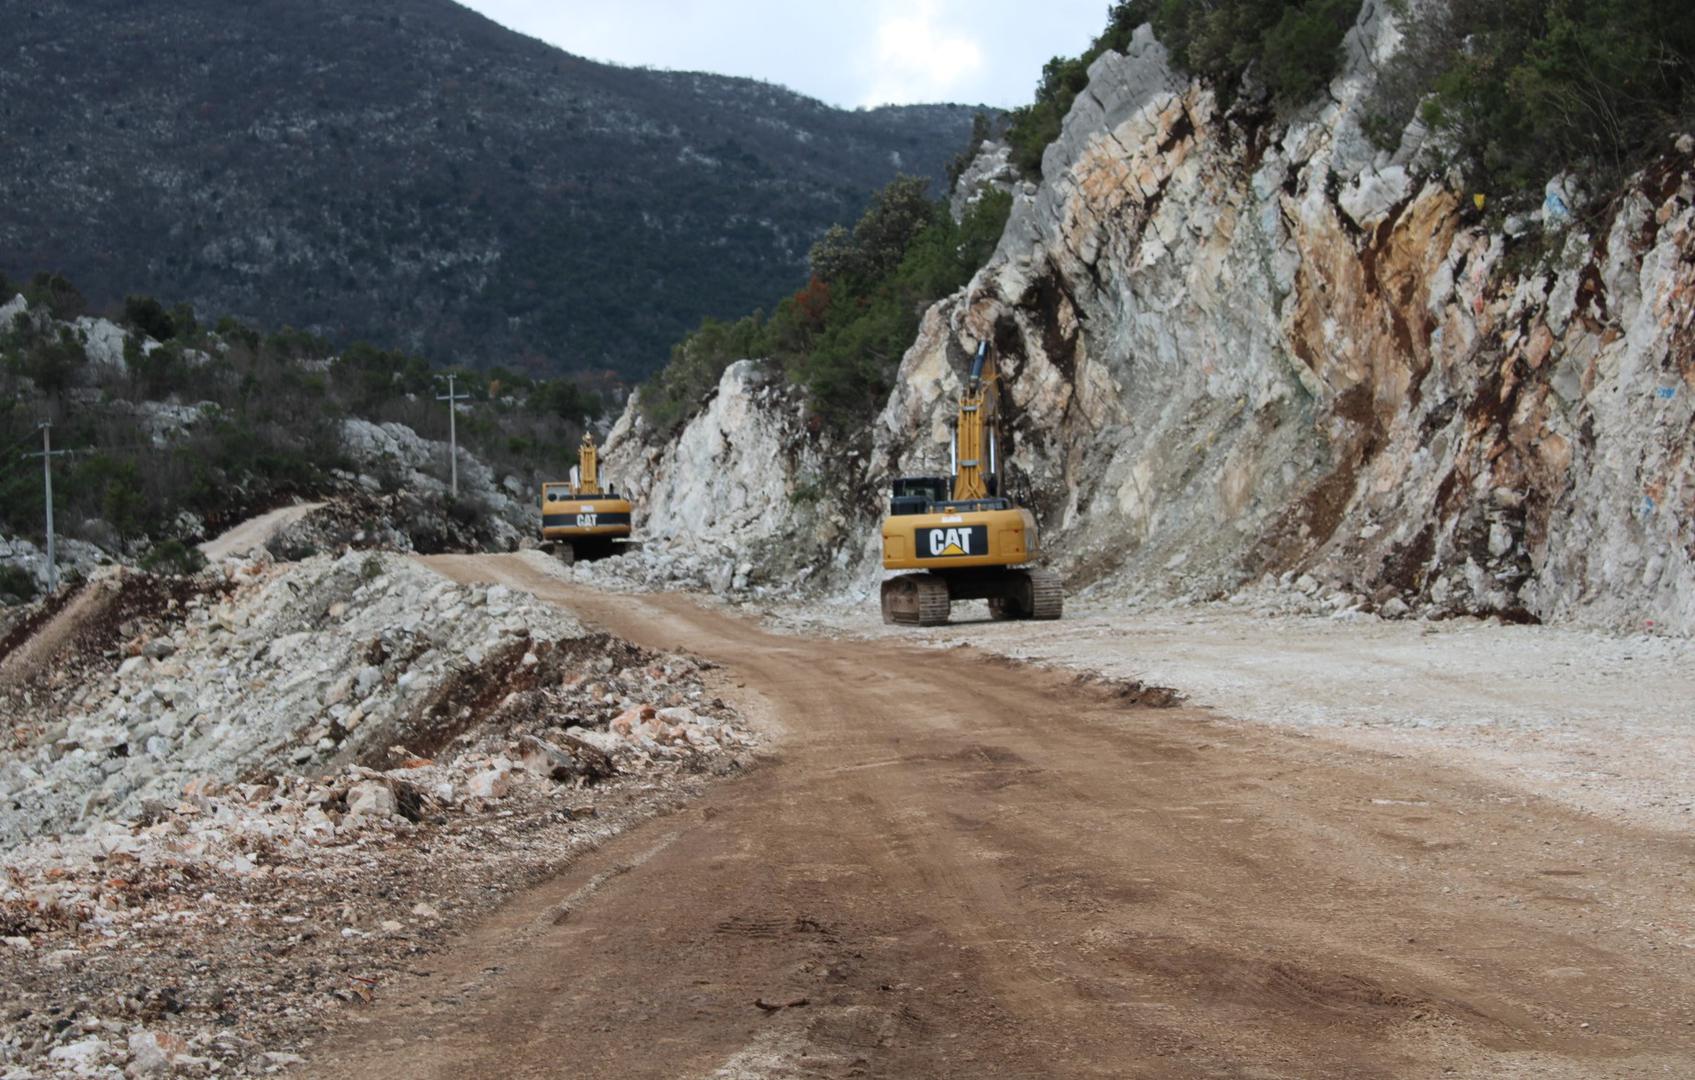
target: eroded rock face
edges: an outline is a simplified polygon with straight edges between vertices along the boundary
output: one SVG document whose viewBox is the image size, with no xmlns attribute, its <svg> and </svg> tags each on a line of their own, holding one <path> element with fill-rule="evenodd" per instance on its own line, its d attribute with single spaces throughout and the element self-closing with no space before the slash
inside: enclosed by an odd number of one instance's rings
<svg viewBox="0 0 1695 1080">
<path fill-rule="evenodd" d="M 839 453 L 806 424 L 799 396 L 778 373 L 756 360 L 743 360 L 728 366 L 708 407 L 672 439 L 649 432 L 632 404 L 614 428 L 605 449 L 607 476 L 632 498 L 646 580 L 664 580 L 671 569 L 691 583 L 701 577 L 715 592 L 744 587 L 751 580 L 808 578 L 822 567 L 844 565 L 857 521 L 851 522 L 834 493 L 844 477 L 857 478 L 863 466 L 850 452 Z"/>
<path fill-rule="evenodd" d="M 1012 148 L 1008 143 L 998 140 L 984 141 L 957 180 L 949 199 L 949 213 L 955 222 L 961 222 L 969 209 L 989 192 L 1014 192 L 1023 188 L 1024 182 L 1012 160 Z"/>
<path fill-rule="evenodd" d="M 1695 414 L 1695 164 L 1684 154 L 1640 176 L 1594 231 L 1570 230 L 1554 269 L 1526 274 L 1509 266 L 1509 248 L 1461 194 L 1409 166 L 1421 134 L 1409 130 L 1399 153 L 1376 152 L 1359 127 L 1372 72 L 1398 39 L 1380 4 L 1368 1 L 1347 44 L 1351 62 L 1322 103 L 1285 125 L 1243 109 L 1222 113 L 1211 91 L 1178 75 L 1146 27 L 1123 54 L 1103 54 L 1044 164 L 1045 184 L 1019 196 L 996 256 L 965 290 L 930 310 L 878 421 L 862 492 L 894 475 L 943 469 L 958 379 L 973 341 L 990 336 L 1002 358 L 1013 484 L 1029 491 L 1051 559 L 1077 587 L 1128 598 L 1219 595 L 1270 576 L 1310 578 L 1365 598 L 1367 604 L 1695 630 L 1695 465 L 1689 458 Z M 875 499 L 864 500 L 843 545 L 858 587 L 876 581 Z M 673 457 L 686 472 L 703 467 L 699 458 Z"/>
</svg>

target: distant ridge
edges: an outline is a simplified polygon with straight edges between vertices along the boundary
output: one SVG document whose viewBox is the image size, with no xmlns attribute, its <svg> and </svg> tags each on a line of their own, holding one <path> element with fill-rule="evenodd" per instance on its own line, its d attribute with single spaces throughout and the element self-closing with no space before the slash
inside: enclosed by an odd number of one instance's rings
<svg viewBox="0 0 1695 1080">
<path fill-rule="evenodd" d="M 937 177 L 967 138 L 974 108 L 948 105 L 843 111 L 767 83 L 713 75 L 623 68 L 588 61 L 508 30 L 448 0 L 275 0 L 245 5 L 219 0 L 4 0 L 0 12 L 7 42 L 0 68 L 0 269 L 15 277 L 40 269 L 61 269 L 99 305 L 141 291 L 273 325 L 294 324 L 342 341 L 361 338 L 443 359 L 544 371 L 593 369 L 640 377 L 663 362 L 670 344 L 707 314 L 737 316 L 802 284 L 806 247 L 829 223 L 853 220 L 871 192 L 901 171 Z"/>
</svg>

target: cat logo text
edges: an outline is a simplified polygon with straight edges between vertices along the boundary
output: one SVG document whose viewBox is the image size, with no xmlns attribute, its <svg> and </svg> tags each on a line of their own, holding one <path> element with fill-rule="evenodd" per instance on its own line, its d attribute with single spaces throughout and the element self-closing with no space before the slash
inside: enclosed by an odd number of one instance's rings
<svg viewBox="0 0 1695 1080">
<path fill-rule="evenodd" d="M 918 530 L 915 547 L 919 558 L 938 558 L 980 556 L 988 553 L 988 530 L 985 525 L 926 528 Z"/>
</svg>

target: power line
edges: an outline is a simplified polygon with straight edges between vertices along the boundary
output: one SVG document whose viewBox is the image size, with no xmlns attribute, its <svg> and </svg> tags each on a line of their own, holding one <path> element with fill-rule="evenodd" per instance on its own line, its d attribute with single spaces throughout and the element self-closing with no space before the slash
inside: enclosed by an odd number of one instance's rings
<svg viewBox="0 0 1695 1080">
<path fill-rule="evenodd" d="M 38 432 L 39 427 L 26 432 L 25 434 L 6 447 L 0 453 L 10 453 L 10 451 L 34 438 Z"/>
</svg>

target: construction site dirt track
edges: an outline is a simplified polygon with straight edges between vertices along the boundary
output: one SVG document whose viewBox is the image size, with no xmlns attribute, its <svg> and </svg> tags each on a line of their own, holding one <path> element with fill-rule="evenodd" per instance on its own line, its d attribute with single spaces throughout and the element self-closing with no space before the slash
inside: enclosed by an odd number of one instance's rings
<svg viewBox="0 0 1695 1080">
<path fill-rule="evenodd" d="M 724 665 L 723 693 L 778 732 L 768 762 L 685 809 L 620 837 L 552 882 L 523 895 L 318 1045 L 307 1075 L 661 1077 L 1066 1077 L 1663 1076 L 1695 1071 L 1695 936 L 1689 898 L 1695 844 L 1687 836 L 1615 826 L 1425 759 L 1365 753 L 1184 708 L 1147 708 L 1067 675 L 957 650 L 779 636 L 679 595 L 611 595 L 560 583 L 518 558 L 450 556 L 427 561 L 456 580 L 498 580 L 566 603 L 586 621 L 644 646 L 686 649 Z"/>
</svg>

